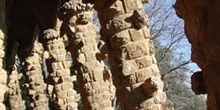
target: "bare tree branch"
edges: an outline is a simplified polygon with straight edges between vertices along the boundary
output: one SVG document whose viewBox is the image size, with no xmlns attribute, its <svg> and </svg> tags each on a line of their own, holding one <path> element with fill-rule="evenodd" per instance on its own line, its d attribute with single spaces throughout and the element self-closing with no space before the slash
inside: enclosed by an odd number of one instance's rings
<svg viewBox="0 0 220 110">
<path fill-rule="evenodd" d="M 189 60 L 187 61 L 186 61 L 176 66 L 168 71 L 168 73 L 170 73 L 177 70 L 182 67 L 189 64 L 189 63 L 193 63 L 191 62 L 193 61 Z"/>
</svg>

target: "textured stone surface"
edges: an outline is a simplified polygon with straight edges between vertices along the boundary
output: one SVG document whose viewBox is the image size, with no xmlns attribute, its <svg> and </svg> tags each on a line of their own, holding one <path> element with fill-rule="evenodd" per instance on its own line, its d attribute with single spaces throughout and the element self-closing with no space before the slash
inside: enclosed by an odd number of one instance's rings
<svg viewBox="0 0 220 110">
<path fill-rule="evenodd" d="M 77 81 L 80 87 L 81 99 L 82 99 L 83 107 L 84 110 L 113 110 L 112 103 L 115 94 L 114 87 L 111 80 L 111 74 L 107 69 L 105 66 L 102 58 L 100 58 L 100 52 L 98 49 L 98 43 L 96 40 L 99 36 L 97 28 L 93 23 L 93 5 L 89 4 L 82 4 L 82 2 L 70 1 L 64 4 L 63 8 L 68 6 L 64 6 L 71 3 L 70 9 L 66 9 L 67 13 L 68 14 L 73 14 L 69 19 L 67 24 L 69 28 L 69 30 L 67 34 L 69 42 L 68 50 L 71 52 L 72 56 L 73 63 L 72 70 L 77 76 Z M 79 12 L 73 12 L 70 10 L 76 10 Z M 75 18 L 75 21 L 72 20 Z"/>
<path fill-rule="evenodd" d="M 48 102 L 48 98 L 46 96 L 46 85 L 44 81 L 42 67 L 42 60 L 43 48 L 41 44 L 37 42 L 36 41 L 32 50 L 31 49 L 29 56 L 28 54 L 24 61 L 24 65 L 25 75 L 24 75 L 26 82 L 26 88 L 27 88 L 30 101 L 30 110 L 38 110 L 42 109 L 45 110 L 49 110 Z"/>
<path fill-rule="evenodd" d="M 57 110 L 77 110 L 77 102 L 79 99 L 78 95 L 76 93 L 73 89 L 73 87 L 72 80 L 69 80 L 70 76 L 69 69 L 69 67 L 65 65 L 67 65 L 66 56 L 66 52 L 63 40 L 60 36 L 59 31 L 52 29 L 47 29 L 49 30 L 45 30 L 43 34 L 45 41 L 47 41 L 47 46 L 46 48 L 49 54 L 49 58 L 47 58 L 47 65 L 49 74 L 47 80 L 50 80 L 49 84 L 49 88 L 51 85 L 53 89 L 51 94 L 50 94 L 52 102 Z"/>
<path fill-rule="evenodd" d="M 220 76 L 219 71 L 220 73 L 220 64 L 219 66 L 220 61 L 219 56 L 220 58 L 220 47 L 219 49 L 220 43 L 219 37 L 220 35 L 220 20 L 219 22 L 220 14 L 220 1 L 218 0 L 197 0 L 193 1 L 187 0 L 177 0 L 177 2 L 175 6 L 177 13 L 180 17 L 184 19 L 185 23 L 185 31 L 189 40 L 192 45 L 192 57 L 191 55 L 192 60 L 196 62 L 202 70 L 203 71 L 199 73 L 195 73 L 192 77 L 192 82 L 193 86 L 192 87 L 195 92 L 196 93 L 201 94 L 207 93 L 208 95 L 207 106 L 208 104 L 208 110 L 219 110 L 220 108 L 219 104 L 220 102 L 219 98 L 220 96 L 220 84 L 219 80 Z M 205 88 L 206 90 L 203 89 Z"/>
<path fill-rule="evenodd" d="M 9 102 L 9 105 L 11 110 L 23 110 L 25 109 L 24 102 L 22 99 L 21 92 L 19 86 L 19 76 L 16 68 L 13 68 L 15 69 L 11 72 L 9 76 L 7 85 L 9 90 L 8 89 L 9 100 L 8 98 Z M 1 89 L 3 89 L 2 86 Z"/>
<path fill-rule="evenodd" d="M 10 34 L 8 50 L 7 60 L 8 72 L 14 64 L 14 60 L 16 53 L 24 62 L 25 76 L 27 80 L 27 86 L 30 99 L 31 109 L 38 110 L 47 110 L 48 101 L 46 96 L 45 89 L 48 93 L 51 109 L 60 110 L 77 110 L 79 96 L 75 90 L 72 82 L 76 79 L 69 73 L 74 73 L 77 77 L 77 81 L 80 87 L 80 93 L 85 110 L 113 110 L 112 104 L 115 94 L 115 89 L 111 82 L 112 78 L 116 88 L 116 95 L 122 110 L 165 110 L 172 109 L 167 100 L 166 95 L 163 91 L 163 83 L 160 78 L 159 70 L 154 56 L 153 45 L 150 39 L 150 33 L 147 28 L 148 20 L 143 11 L 143 4 L 149 1 L 147 0 L 71 0 L 64 3 L 58 8 L 58 4 L 59 0 L 40 0 L 42 1 L 31 0 L 25 2 L 22 0 L 13 1 L 13 6 L 9 7 L 9 16 L 8 20 L 10 21 L 8 31 Z M 88 3 L 93 1 L 94 7 L 98 12 L 98 16 L 101 24 L 101 41 L 97 42 L 100 37 L 96 26 L 92 23 L 93 17 L 93 5 Z M 42 42 L 45 52 L 43 60 L 42 53 L 32 44 L 37 40 Z M 70 72 L 70 67 L 67 60 L 67 57 L 66 46 L 71 53 L 73 65 Z M 46 58 L 46 67 L 44 70 L 49 75 L 42 76 L 42 70 L 41 66 Z M 111 72 L 104 64 L 104 58 L 108 58 L 111 68 Z M 37 39 L 34 35 L 36 25 L 39 29 Z M 0 50 L 0 58 L 4 58 L 4 50 Z M 4 98 L 4 92 L 0 93 L 1 102 Z M 0 45 L 4 45 L 4 36 L 0 36 L 3 40 Z M 1 80 L 3 85 L 5 80 Z M 44 82 L 48 83 L 45 86 Z"/>
<path fill-rule="evenodd" d="M 5 22 L 6 23 L 5 19 L 6 15 L 4 14 L 6 14 L 5 9 L 5 4 L 6 0 L 0 0 L 0 42 L 1 46 L 0 49 L 1 53 L 0 57 L 1 55 L 0 60 L 0 89 L 1 87 L 0 94 L 0 109 L 2 110 L 6 110 L 5 105 L 4 106 L 3 102 L 5 98 L 5 94 L 7 91 L 8 90 L 6 86 L 7 76 L 6 71 L 4 69 L 5 66 L 4 61 L 4 57 L 3 59 L 5 52 L 6 36 L 6 26 Z"/>
<path fill-rule="evenodd" d="M 149 2 L 146 0 L 94 0 L 95 7 L 98 12 L 98 16 L 100 20 L 101 26 L 101 39 L 105 41 L 106 45 L 108 44 L 109 50 L 109 59 L 111 67 L 111 71 L 113 75 L 113 81 L 116 86 L 116 92 L 119 102 L 121 110 L 140 110 L 144 109 L 155 110 L 165 110 L 166 97 L 165 93 L 162 91 L 163 87 L 163 83 L 160 78 L 159 70 L 156 64 L 152 45 L 149 36 L 149 32 L 146 26 L 148 24 L 148 20 L 147 16 L 143 12 L 143 3 Z M 160 97 L 160 93 L 164 94 L 164 95 Z M 172 110 L 172 107 L 168 108 Z"/>
</svg>

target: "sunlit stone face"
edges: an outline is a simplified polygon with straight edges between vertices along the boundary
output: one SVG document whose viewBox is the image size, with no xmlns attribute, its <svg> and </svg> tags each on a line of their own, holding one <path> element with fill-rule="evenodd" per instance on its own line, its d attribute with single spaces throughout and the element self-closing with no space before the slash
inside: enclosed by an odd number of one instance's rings
<svg viewBox="0 0 220 110">
<path fill-rule="evenodd" d="M 82 12 L 84 13 L 80 14 L 78 20 L 79 18 L 79 23 L 84 24 L 88 24 L 86 23 L 92 22 L 93 18 L 93 13 L 91 12 Z"/>
</svg>

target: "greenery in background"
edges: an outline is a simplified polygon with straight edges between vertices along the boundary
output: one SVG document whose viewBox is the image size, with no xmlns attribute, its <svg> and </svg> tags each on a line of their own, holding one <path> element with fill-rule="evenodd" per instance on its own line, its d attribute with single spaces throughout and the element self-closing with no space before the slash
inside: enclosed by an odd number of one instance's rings
<svg viewBox="0 0 220 110">
<path fill-rule="evenodd" d="M 155 55 L 158 62 L 159 70 L 160 68 L 161 77 L 165 84 L 164 90 L 167 94 L 169 100 L 173 101 L 174 109 L 177 110 L 206 110 L 206 102 L 205 104 L 206 96 L 197 96 L 191 91 L 190 84 L 190 77 L 193 72 L 198 71 L 198 68 L 192 67 L 192 63 L 190 59 L 190 46 L 186 37 L 184 33 L 184 26 L 183 21 L 178 18 L 173 8 L 172 9 L 172 4 L 176 0 L 154 0 L 145 6 L 145 10 L 150 20 L 149 28 L 151 33 L 151 38 L 154 42 L 155 50 Z"/>
<path fill-rule="evenodd" d="M 166 93 L 168 97 L 168 99 L 172 101 L 174 106 L 175 110 L 205 110 L 206 108 L 205 99 L 206 101 L 205 96 L 196 96 L 191 90 L 191 89 L 188 84 L 187 79 L 190 77 L 188 76 L 187 75 L 188 71 L 185 69 L 179 68 L 174 71 L 169 71 L 172 69 L 176 67 L 176 65 L 175 63 L 181 62 L 181 60 L 174 57 L 177 57 L 172 54 L 172 51 L 169 51 L 170 54 L 167 54 L 163 61 L 160 61 L 160 63 L 158 63 L 161 75 L 163 80 L 165 84 L 164 90 Z M 156 54 L 156 58 L 159 59 L 160 59 L 165 49 L 164 47 L 160 45 L 161 44 L 155 41 L 155 43 L 156 49 L 155 47 Z M 188 68 L 185 64 L 183 67 Z M 176 62 L 172 64 L 171 62 Z"/>
</svg>

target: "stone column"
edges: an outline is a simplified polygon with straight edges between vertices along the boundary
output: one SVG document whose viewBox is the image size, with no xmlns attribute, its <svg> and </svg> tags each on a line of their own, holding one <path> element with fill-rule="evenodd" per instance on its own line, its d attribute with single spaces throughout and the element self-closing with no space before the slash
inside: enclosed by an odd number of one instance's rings
<svg viewBox="0 0 220 110">
<path fill-rule="evenodd" d="M 83 110 L 115 110 L 112 106 L 113 98 L 114 100 L 115 89 L 112 83 L 111 79 L 112 79 L 110 71 L 107 68 L 102 60 L 103 57 L 98 49 L 98 43 L 97 38 L 98 40 L 99 36 L 97 28 L 93 23 L 93 5 L 89 4 L 83 4 L 80 2 L 71 1 L 66 3 L 63 7 L 68 7 L 68 4 L 70 8 L 66 10 L 69 14 L 65 16 L 67 16 L 72 14 L 74 16 L 72 16 L 66 21 L 69 29 L 67 34 L 69 43 L 68 49 L 71 53 L 72 55 L 73 65 L 72 70 L 77 76 L 77 81 L 80 87 L 81 98 L 82 100 L 83 106 Z"/>
<path fill-rule="evenodd" d="M 48 99 L 46 93 L 46 83 L 44 82 L 44 78 L 42 72 L 42 62 L 43 46 L 39 43 L 36 40 L 33 49 L 29 48 L 32 50 L 28 50 L 27 54 L 28 54 L 24 59 L 24 69 L 25 73 L 24 74 L 26 85 L 27 91 L 28 91 L 30 106 L 29 110 L 49 110 L 48 101 Z"/>
<path fill-rule="evenodd" d="M 50 105 L 53 106 L 55 110 L 77 110 L 77 102 L 79 99 L 79 98 L 75 90 L 73 90 L 73 82 L 72 84 L 73 79 L 70 75 L 69 67 L 67 62 L 66 55 L 65 44 L 64 46 L 63 40 L 60 36 L 59 32 L 56 30 L 52 29 L 48 29 L 43 32 L 43 36 L 47 44 L 46 45 L 46 50 L 47 50 L 49 54 L 49 58 L 47 60 L 47 69 L 49 73 L 49 75 L 47 79 L 49 84 L 48 86 L 48 90 L 52 95 L 52 100 L 54 101 L 54 105 Z"/>
<path fill-rule="evenodd" d="M 94 0 L 95 7 L 98 12 L 98 16 L 101 24 L 101 38 L 105 41 L 107 46 L 109 46 L 109 59 L 111 67 L 111 71 L 113 75 L 114 83 L 116 86 L 116 92 L 119 103 L 122 110 L 169 110 L 173 108 L 166 104 L 168 103 L 166 95 L 163 91 L 163 87 L 164 85 L 160 78 L 159 70 L 157 64 L 154 54 L 152 41 L 150 39 L 150 33 L 147 28 L 148 20 L 147 16 L 143 12 L 143 3 L 149 2 L 146 0 Z"/>
<path fill-rule="evenodd" d="M 1 87 L 0 92 L 0 108 L 1 110 L 5 110 L 5 105 L 3 103 L 5 96 L 5 94 L 7 90 L 6 83 L 7 79 L 7 75 L 5 69 L 4 71 L 5 67 L 4 61 L 5 59 L 4 60 L 5 55 L 6 37 L 6 27 L 5 22 L 6 24 L 5 17 L 5 4 L 6 0 L 0 0 L 0 89 Z"/>
<path fill-rule="evenodd" d="M 8 93 L 8 97 L 10 110 L 25 110 L 25 107 L 23 99 L 22 101 L 21 91 L 19 85 L 20 87 L 19 82 L 19 80 L 21 76 L 20 77 L 17 71 L 17 68 L 15 67 L 12 72 L 11 72 L 9 76 L 7 85 L 9 89 Z"/>
</svg>

